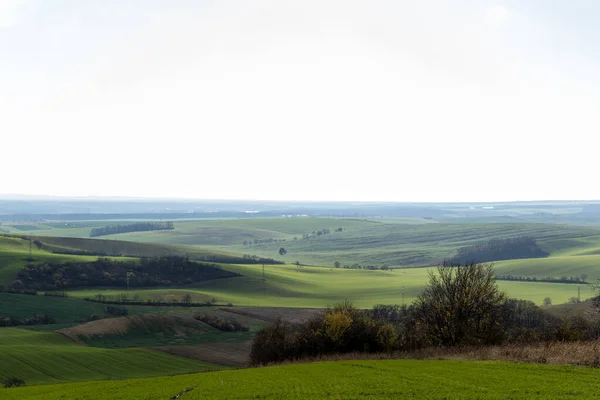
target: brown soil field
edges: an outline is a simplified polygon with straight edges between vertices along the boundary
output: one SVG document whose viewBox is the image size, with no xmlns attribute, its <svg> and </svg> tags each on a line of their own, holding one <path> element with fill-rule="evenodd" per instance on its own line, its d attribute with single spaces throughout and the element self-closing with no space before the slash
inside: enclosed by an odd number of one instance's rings
<svg viewBox="0 0 600 400">
<path fill-rule="evenodd" d="M 291 324 L 296 324 L 304 322 L 324 309 L 312 308 L 296 308 L 274 307 L 228 307 L 220 309 L 228 312 L 261 320 L 267 322 L 274 322 L 279 318 Z"/>
</svg>

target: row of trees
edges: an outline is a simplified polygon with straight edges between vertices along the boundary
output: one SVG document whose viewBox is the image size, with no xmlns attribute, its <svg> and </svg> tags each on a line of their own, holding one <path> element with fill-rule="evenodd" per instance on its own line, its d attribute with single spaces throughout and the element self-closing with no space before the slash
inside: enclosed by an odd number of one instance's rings
<svg viewBox="0 0 600 400">
<path fill-rule="evenodd" d="M 260 244 L 266 244 L 279 243 L 286 242 L 286 239 L 280 239 L 271 238 L 267 239 L 259 239 L 245 240 L 241 243 L 245 246 L 248 246 Z M 312 231 L 312 233 L 307 233 L 303 234 L 301 239 L 304 240 L 312 239 L 317 237 L 331 233 L 331 229 L 327 228 L 315 231 Z M 341 227 L 334 230 L 336 232 L 342 232 L 343 228 Z M 293 239 L 294 241 L 298 240 L 298 236 L 294 236 Z"/>
<path fill-rule="evenodd" d="M 517 238 L 499 239 L 492 239 L 485 243 L 471 245 L 457 249 L 457 254 L 450 260 L 455 263 L 482 262 L 486 262 L 498 260 L 512 259 L 535 258 L 547 257 L 550 254 L 538 246 L 535 239 L 530 237 L 515 237 Z"/>
<path fill-rule="evenodd" d="M 390 270 L 392 269 L 387 266 L 361 265 L 356 263 L 349 265 L 343 265 L 339 262 L 337 261 L 333 263 L 335 268 L 353 269 L 374 270 L 383 270 L 385 271 Z"/>
<path fill-rule="evenodd" d="M 17 273 L 17 278 L 12 285 L 15 290 L 39 290 L 58 291 L 67 288 L 94 286 L 138 287 L 187 284 L 214 279 L 233 277 L 239 275 L 222 269 L 216 264 L 192 261 L 185 257 L 173 256 L 162 256 L 164 257 L 143 258 L 138 261 L 116 261 L 106 258 L 99 258 L 95 261 L 56 263 L 47 262 L 39 265 L 27 265 Z"/>
<path fill-rule="evenodd" d="M 318 231 L 313 231 L 310 233 L 306 233 L 302 235 L 302 240 L 306 240 L 313 239 L 319 237 L 323 235 L 330 234 L 331 232 L 332 231 L 328 228 L 324 228 L 326 229 L 316 230 Z M 343 232 L 343 228 L 339 227 L 334 230 L 334 232 Z M 298 238 L 294 236 L 294 240 L 298 240 Z"/>
<path fill-rule="evenodd" d="M 278 239 L 271 238 L 267 239 L 262 239 L 244 240 L 242 244 L 245 246 L 249 246 L 259 244 L 268 244 L 285 242 L 287 240 L 285 239 Z"/>
<path fill-rule="evenodd" d="M 566 276 L 566 275 L 559 277 L 535 277 L 524 276 L 502 275 L 496 277 L 497 280 L 517 281 L 538 282 L 566 283 L 579 284 L 588 284 L 587 280 L 588 274 L 583 274 L 579 276 Z"/>
<path fill-rule="evenodd" d="M 93 228 L 90 232 L 90 237 L 94 237 L 125 233 L 132 232 L 147 231 L 162 230 L 171 230 L 175 228 L 173 222 L 138 222 L 140 223 L 124 224 L 114 225 L 110 225 L 103 227 Z"/>
<path fill-rule="evenodd" d="M 284 262 L 276 260 L 271 258 L 267 258 L 249 254 L 244 254 L 242 258 L 244 263 L 261 264 L 267 264 L 271 265 L 280 264 L 284 264 Z"/>
<path fill-rule="evenodd" d="M 0 327 L 6 327 L 26 325 L 32 325 L 53 324 L 57 321 L 52 317 L 46 314 L 35 314 L 31 317 L 16 317 L 12 316 L 4 317 L 0 317 Z"/>
<path fill-rule="evenodd" d="M 361 310 L 346 302 L 326 310 L 300 326 L 290 326 L 280 321 L 267 327 L 256 335 L 252 346 L 251 363 L 259 364 L 339 353 L 358 352 L 406 351 L 429 347 L 488 345 L 521 342 L 581 340 L 600 337 L 600 326 L 580 317 L 560 319 L 547 313 L 532 302 L 507 298 L 498 288 L 491 265 L 471 263 L 466 265 L 447 263 L 430 273 L 429 284 L 413 304 L 407 307 L 395 305 L 379 305 L 370 310 Z"/>
<path fill-rule="evenodd" d="M 109 295 L 97 294 L 91 297 L 85 297 L 84 300 L 94 302 L 106 304 L 119 305 L 163 306 L 204 307 L 217 305 L 217 299 L 213 297 L 209 300 L 197 301 L 193 301 L 191 295 L 187 294 L 183 295 L 180 299 L 174 297 L 165 299 L 161 296 L 154 298 L 143 299 L 138 293 L 130 297 L 126 292 L 115 295 Z M 227 306 L 232 307 L 233 303 L 226 303 Z"/>
</svg>

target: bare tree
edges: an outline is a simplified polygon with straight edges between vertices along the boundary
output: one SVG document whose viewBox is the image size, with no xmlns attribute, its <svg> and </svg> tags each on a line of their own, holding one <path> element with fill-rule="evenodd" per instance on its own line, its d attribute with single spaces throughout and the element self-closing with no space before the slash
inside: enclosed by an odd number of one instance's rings
<svg viewBox="0 0 600 400">
<path fill-rule="evenodd" d="M 465 265 L 450 263 L 445 263 L 434 272 L 430 272 L 429 284 L 417 299 L 415 305 L 418 312 L 418 320 L 434 343 L 447 346 L 477 344 L 488 344 L 500 342 L 503 334 L 501 324 L 506 294 L 500 291 L 497 285 L 492 264 L 469 263 Z"/>
</svg>

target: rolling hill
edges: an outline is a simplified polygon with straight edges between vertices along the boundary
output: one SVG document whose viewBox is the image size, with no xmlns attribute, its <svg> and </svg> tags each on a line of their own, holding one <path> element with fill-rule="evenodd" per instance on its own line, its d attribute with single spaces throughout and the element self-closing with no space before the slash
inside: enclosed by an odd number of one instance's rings
<svg viewBox="0 0 600 400">
<path fill-rule="evenodd" d="M 0 328 L 0 379 L 15 377 L 24 379 L 27 384 L 41 384 L 109 379 L 119 379 L 177 374 L 217 369 L 219 366 L 169 355 L 159 352 L 143 349 L 102 349 L 77 345 L 69 339 L 57 333 L 38 332 L 13 328 Z M 4 398 L 4 393 L 0 393 L 0 397 Z"/>
<path fill-rule="evenodd" d="M 227 269 L 243 276 L 177 287 L 138 289 L 132 288 L 130 294 L 142 298 L 167 299 L 180 299 L 188 293 L 193 299 L 201 300 L 214 297 L 220 304 L 231 303 L 237 306 L 267 306 L 310 307 L 319 308 L 338 303 L 346 299 L 354 302 L 361 307 L 371 307 L 376 304 L 401 304 L 403 288 L 405 305 L 411 303 L 427 283 L 429 268 L 398 269 L 389 271 L 376 271 L 311 267 L 298 267 L 294 265 L 265 266 L 265 280 L 263 280 L 261 265 L 227 265 Z M 512 297 L 531 300 L 540 305 L 545 297 L 551 297 L 554 303 L 565 302 L 570 298 L 577 295 L 577 285 L 554 283 L 500 281 L 499 285 Z M 108 296 L 118 296 L 123 290 L 99 288 L 68 291 L 70 296 L 82 298 L 91 297 L 99 293 Z M 591 297 L 592 293 L 582 292 L 582 298 Z"/>
</svg>

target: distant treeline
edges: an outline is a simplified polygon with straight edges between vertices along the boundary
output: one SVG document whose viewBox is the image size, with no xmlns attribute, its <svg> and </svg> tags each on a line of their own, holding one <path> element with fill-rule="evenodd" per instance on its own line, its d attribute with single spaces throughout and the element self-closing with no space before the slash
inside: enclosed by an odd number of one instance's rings
<svg viewBox="0 0 600 400">
<path fill-rule="evenodd" d="M 311 232 L 313 233 L 307 233 L 303 234 L 302 239 L 302 240 L 306 240 L 315 238 L 324 235 L 331 233 L 331 230 L 327 228 L 316 231 Z M 339 228 L 335 229 L 335 232 L 342 232 L 344 228 Z M 294 236 L 294 240 L 297 240 L 296 236 L 295 238 Z"/>
<path fill-rule="evenodd" d="M 248 246 L 260 244 L 266 244 L 286 242 L 286 239 L 280 239 L 270 238 L 268 239 L 261 239 L 245 240 L 241 243 L 245 246 Z M 314 231 L 311 233 L 304 233 L 300 239 L 305 240 L 316 238 L 323 235 L 330 234 L 332 229 L 326 228 L 320 230 Z M 342 232 L 343 228 L 340 227 L 334 230 L 334 232 Z M 299 239 L 299 236 L 294 236 L 293 239 L 295 241 Z"/>
<path fill-rule="evenodd" d="M 492 239 L 485 243 L 472 245 L 457 249 L 457 254 L 450 261 L 454 263 L 483 262 L 511 259 L 538 258 L 547 257 L 549 254 L 538 246 L 535 239 L 530 237 L 515 237 L 517 238 L 499 239 Z"/>
<path fill-rule="evenodd" d="M 223 255 L 216 255 L 194 256 L 191 260 L 203 262 L 221 263 L 230 264 L 238 263 L 255 264 L 267 264 L 271 265 L 276 264 L 284 264 L 284 262 L 270 258 L 260 257 L 255 255 L 245 254 L 241 257 L 237 256 L 230 256 L 225 254 Z M 104 252 L 81 250 L 59 249 L 51 251 L 55 254 L 76 255 L 83 255 L 105 257 L 111 256 L 114 257 L 138 257 L 140 254 L 129 252 L 109 252 L 111 253 Z"/>
<path fill-rule="evenodd" d="M 0 293 L 18 294 L 27 295 L 31 295 L 36 296 L 38 291 L 34 290 L 22 289 L 17 289 L 13 287 L 4 287 L 4 285 L 0 285 Z"/>
<path fill-rule="evenodd" d="M 34 314 L 34 316 L 21 318 L 11 316 L 9 317 L 0 317 L 0 327 L 7 327 L 25 325 L 38 325 L 53 324 L 57 321 L 52 317 L 48 315 L 44 314 Z"/>
<path fill-rule="evenodd" d="M 92 297 L 84 297 L 85 301 L 100 303 L 104 304 L 121 305 L 152 306 L 177 307 L 196 307 L 219 306 L 225 306 L 232 307 L 233 303 L 222 304 L 218 304 L 215 298 L 208 300 L 196 302 L 192 301 L 189 297 L 185 295 L 179 300 L 175 298 L 167 300 L 155 299 L 150 298 L 146 300 L 141 299 L 138 295 L 134 295 L 131 299 L 125 292 L 117 295 L 107 295 L 97 294 Z"/>
<path fill-rule="evenodd" d="M 272 259 L 273 258 L 265 258 L 254 255 L 248 254 L 244 254 L 242 258 L 244 262 L 251 264 L 284 264 L 284 262 Z"/>
<path fill-rule="evenodd" d="M 268 239 L 262 239 L 246 240 L 241 243 L 245 246 L 248 246 L 254 244 L 262 244 L 279 243 L 284 242 L 287 240 L 285 239 L 278 239 L 270 238 Z"/>
<path fill-rule="evenodd" d="M 331 233 L 331 231 L 329 228 L 325 228 L 317 231 L 312 231 L 312 233 L 307 233 L 303 234 L 302 239 L 302 240 L 306 240 L 316 238 L 320 236 L 325 235 Z M 342 232 L 343 230 L 344 229 L 340 227 L 334 230 L 336 232 Z M 294 236 L 293 240 L 297 240 L 299 238 L 295 237 Z"/>
<path fill-rule="evenodd" d="M 550 277 L 542 277 L 516 276 L 510 275 L 496 276 L 496 280 L 516 281 L 539 282 L 563 283 L 574 284 L 590 284 L 586 282 L 587 276 L 585 273 L 580 276 L 572 276 Z"/>
<path fill-rule="evenodd" d="M 362 265 L 355 263 L 356 264 L 346 265 L 342 265 L 338 262 L 334 262 L 334 267 L 336 268 L 353 269 L 374 270 L 390 270 L 392 269 L 387 266 Z"/>
<path fill-rule="evenodd" d="M 139 223 L 128 224 L 118 225 L 110 225 L 103 227 L 93 228 L 90 232 L 90 237 L 94 237 L 125 233 L 132 232 L 147 231 L 164 230 L 171 230 L 175 228 L 173 222 L 141 222 Z"/>
<path fill-rule="evenodd" d="M 65 288 L 86 287 L 90 286 L 135 287 L 188 284 L 207 280 L 239 276 L 238 274 L 223 270 L 219 265 L 192 261 L 185 257 L 173 256 L 163 256 L 165 257 L 143 258 L 138 262 L 132 261 L 115 261 L 105 258 L 100 258 L 96 261 L 86 262 L 46 263 L 38 265 L 27 265 L 17 273 L 17 278 L 11 286 L 15 289 L 44 290 L 61 290 Z"/>
</svg>

